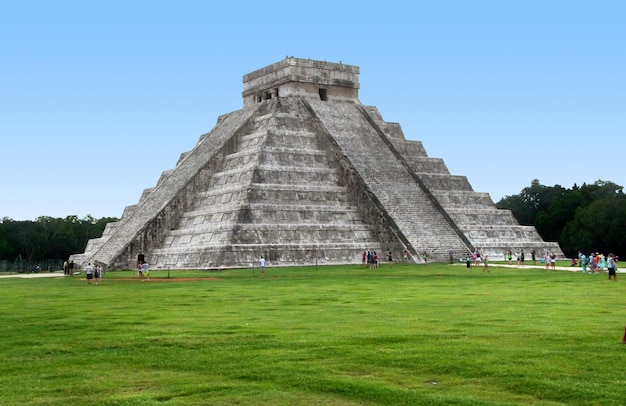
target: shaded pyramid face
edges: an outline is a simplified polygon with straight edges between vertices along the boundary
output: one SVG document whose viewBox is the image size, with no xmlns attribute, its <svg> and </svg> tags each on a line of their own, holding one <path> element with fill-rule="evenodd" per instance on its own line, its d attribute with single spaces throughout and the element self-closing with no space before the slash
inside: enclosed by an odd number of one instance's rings
<svg viewBox="0 0 626 406">
<path fill-rule="evenodd" d="M 88 242 L 85 252 L 71 257 L 77 264 L 98 263 L 110 269 L 132 269 L 145 258 L 156 269 L 210 269 L 254 266 L 262 255 L 271 266 L 359 263 L 363 251 L 375 251 L 384 259 L 389 251 L 398 260 L 405 251 L 411 262 L 423 262 L 425 252 L 430 260 L 445 261 L 478 251 L 494 259 L 503 257 L 508 250 L 543 253 L 547 251 L 562 255 L 558 244 L 544 242 L 533 227 L 520 226 L 509 211 L 497 209 L 488 194 L 474 192 L 465 177 L 451 175 L 441 159 L 428 157 L 420 141 L 406 140 L 398 124 L 385 122 L 375 107 L 360 105 L 357 96 L 359 68 L 343 64 L 288 58 L 282 61 L 244 76 L 244 108 L 221 116 L 213 130 L 202 136 L 192 150 L 182 155 L 175 168 L 163 173 L 156 186 L 145 190 L 137 205 L 127 207 L 118 222 L 108 224 L 101 237 Z"/>
</svg>

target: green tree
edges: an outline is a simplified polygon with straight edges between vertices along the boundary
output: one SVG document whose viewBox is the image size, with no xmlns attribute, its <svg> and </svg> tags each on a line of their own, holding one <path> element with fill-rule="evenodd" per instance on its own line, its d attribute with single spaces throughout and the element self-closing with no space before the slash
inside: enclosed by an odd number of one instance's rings
<svg viewBox="0 0 626 406">
<path fill-rule="evenodd" d="M 618 253 L 624 251 L 623 235 L 626 205 L 623 187 L 612 182 L 599 180 L 590 185 L 584 184 L 579 187 L 575 185 L 570 189 L 565 189 L 559 185 L 551 187 L 541 185 L 536 178 L 529 187 L 523 189 L 519 195 L 508 196 L 497 203 L 497 208 L 510 209 L 520 224 L 527 225 L 534 225 L 544 240 L 559 242 L 566 256 L 575 256 L 579 250 L 586 252 L 597 251 Z"/>
<path fill-rule="evenodd" d="M 14 260 L 19 257 L 29 261 L 36 261 L 46 259 L 67 259 L 71 254 L 83 252 L 89 239 L 101 236 L 107 223 L 117 221 L 117 218 L 109 217 L 96 219 L 91 216 L 80 219 L 75 216 L 69 216 L 64 219 L 42 216 L 33 221 L 16 221 L 5 217 L 0 222 L 0 259 L 7 260 Z"/>
<path fill-rule="evenodd" d="M 581 251 L 586 254 L 597 251 L 607 254 L 611 252 L 620 254 L 626 252 L 626 236 L 624 232 L 626 228 L 626 194 L 617 194 L 611 197 L 599 199 L 585 207 L 581 207 L 576 213 L 575 218 L 565 226 L 561 235 L 561 245 L 563 250 L 570 253 Z"/>
</svg>

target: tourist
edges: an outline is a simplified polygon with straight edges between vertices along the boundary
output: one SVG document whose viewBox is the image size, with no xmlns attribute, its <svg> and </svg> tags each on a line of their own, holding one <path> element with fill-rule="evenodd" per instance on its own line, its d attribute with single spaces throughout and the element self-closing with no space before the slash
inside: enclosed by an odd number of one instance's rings
<svg viewBox="0 0 626 406">
<path fill-rule="evenodd" d="M 100 281 L 102 276 L 102 269 L 101 265 L 97 265 L 95 268 L 95 283 L 98 284 L 99 284 Z"/>
<path fill-rule="evenodd" d="M 474 254 L 474 265 L 477 266 L 481 264 L 482 258 L 480 252 L 476 251 Z"/>
<path fill-rule="evenodd" d="M 483 268 L 483 272 L 489 272 L 488 265 L 488 256 L 486 255 L 485 254 L 483 262 L 484 266 Z"/>
<path fill-rule="evenodd" d="M 594 274 L 597 273 L 598 264 L 596 255 L 593 252 L 589 257 L 589 272 L 590 274 Z"/>
<path fill-rule="evenodd" d="M 64 273 L 64 275 L 69 275 L 69 265 L 68 261 L 65 261 L 63 265 Z"/>
<path fill-rule="evenodd" d="M 555 270 L 556 264 L 556 254 L 554 253 L 553 252 L 550 256 L 550 263 L 552 270 Z"/>
<path fill-rule="evenodd" d="M 525 256 L 525 255 L 523 250 L 521 250 L 519 257 L 518 265 L 523 266 L 524 266 Z"/>
<path fill-rule="evenodd" d="M 616 275 L 617 268 L 616 264 L 617 260 L 617 257 L 612 253 L 610 253 L 608 257 L 608 280 L 610 281 L 613 276 L 613 281 L 615 281 L 616 283 L 617 277 L 617 273 Z"/>
<path fill-rule="evenodd" d="M 428 256 L 427 251 L 423 251 L 422 255 L 424 263 L 427 264 L 428 260 Z"/>
<path fill-rule="evenodd" d="M 580 263 L 583 273 L 587 273 L 587 264 L 588 266 L 587 258 L 584 253 L 580 253 Z"/>
<path fill-rule="evenodd" d="M 546 266 L 546 270 L 550 270 L 551 260 L 550 254 L 547 252 L 546 252 L 544 257 L 544 261 Z"/>
<path fill-rule="evenodd" d="M 536 265 L 536 253 L 535 249 L 532 249 L 531 252 L 531 256 L 532 264 L 535 265 Z"/>
<path fill-rule="evenodd" d="M 91 284 L 93 277 L 93 272 L 94 270 L 90 262 L 88 264 L 85 270 L 86 277 L 88 284 Z"/>
<path fill-rule="evenodd" d="M 265 266 L 265 262 L 266 262 L 263 256 L 261 256 L 259 260 L 259 264 L 260 270 L 261 275 L 264 275 Z"/>
<path fill-rule="evenodd" d="M 367 262 L 367 255 L 366 251 L 363 251 L 362 256 L 362 268 L 366 268 Z"/>
<path fill-rule="evenodd" d="M 141 268 L 141 279 L 144 280 L 149 280 L 149 264 L 145 261 L 144 261 Z"/>
<path fill-rule="evenodd" d="M 509 263 L 509 265 L 512 265 L 512 256 L 513 258 L 512 251 L 510 250 L 508 250 L 507 255 L 507 259 Z"/>
<path fill-rule="evenodd" d="M 606 267 L 607 269 L 607 263 L 604 254 L 602 254 L 600 255 L 600 259 L 598 262 L 600 271 L 603 272 Z"/>
<path fill-rule="evenodd" d="M 466 267 L 468 272 L 470 271 L 471 267 L 471 256 L 468 254 L 466 257 Z"/>
<path fill-rule="evenodd" d="M 404 250 L 403 255 L 403 262 L 404 264 L 408 264 L 408 251 L 406 250 Z"/>
<path fill-rule="evenodd" d="M 392 266 L 393 264 L 393 255 L 391 249 L 388 253 L 388 259 L 387 257 L 389 265 Z"/>
</svg>

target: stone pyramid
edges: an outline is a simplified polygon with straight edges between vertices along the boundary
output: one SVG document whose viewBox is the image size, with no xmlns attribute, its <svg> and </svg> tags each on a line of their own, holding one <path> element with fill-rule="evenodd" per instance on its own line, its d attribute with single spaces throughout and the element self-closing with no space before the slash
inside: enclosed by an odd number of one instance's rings
<svg viewBox="0 0 626 406">
<path fill-rule="evenodd" d="M 84 253 L 71 256 L 77 264 L 98 263 L 109 269 L 134 269 L 139 261 L 146 259 L 153 269 L 216 269 L 254 266 L 263 255 L 271 266 L 360 263 L 363 251 L 377 251 L 384 262 L 390 250 L 397 261 L 406 250 L 411 262 L 422 262 L 425 251 L 430 261 L 448 261 L 451 252 L 456 260 L 476 250 L 500 260 L 508 250 L 562 253 L 557 243 L 544 242 L 533 227 L 520 226 L 509 211 L 497 209 L 488 194 L 474 192 L 466 177 L 451 175 L 441 159 L 428 157 L 421 142 L 405 139 L 399 124 L 385 122 L 375 107 L 361 105 L 358 99 L 358 66 L 289 57 L 283 60 L 244 76 L 243 108 L 219 117 L 216 125 L 209 133 L 202 135 L 194 148 L 181 156 L 175 168 L 163 173 L 155 187 L 145 190 L 137 204 L 126 208 L 119 222 L 108 224 L 101 237 L 89 241 Z"/>
</svg>

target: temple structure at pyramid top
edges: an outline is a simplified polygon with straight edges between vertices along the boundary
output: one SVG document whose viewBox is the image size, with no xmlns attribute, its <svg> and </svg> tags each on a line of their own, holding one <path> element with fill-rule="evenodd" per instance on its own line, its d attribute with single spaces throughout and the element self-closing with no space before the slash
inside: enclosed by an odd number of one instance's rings
<svg viewBox="0 0 626 406">
<path fill-rule="evenodd" d="M 358 83 L 359 68 L 355 66 L 294 58 L 292 57 L 245 75 L 243 79 L 244 85 L 244 106 L 248 106 L 277 97 L 315 97 L 321 100 L 358 100 L 359 81 Z"/>
<path fill-rule="evenodd" d="M 466 177 L 450 174 L 442 159 L 428 157 L 421 142 L 406 139 L 399 124 L 386 122 L 375 107 L 362 105 L 358 99 L 358 66 L 288 57 L 283 60 L 243 76 L 243 108 L 220 116 L 213 130 L 201 136 L 192 150 L 182 154 L 175 167 L 164 172 L 155 186 L 145 190 L 137 204 L 127 207 L 118 222 L 108 224 L 101 237 L 89 241 L 84 253 L 73 255 L 71 259 L 77 264 L 98 263 L 109 269 L 134 269 L 138 262 L 148 261 L 152 269 L 210 269 L 252 267 L 262 255 L 270 266 L 360 263 L 364 252 L 377 252 L 380 261 L 407 259 L 412 262 L 457 260 L 477 251 L 494 259 L 503 258 L 508 251 L 563 254 L 556 242 L 544 242 L 533 227 L 519 225 L 510 211 L 497 209 L 488 194 L 473 191 Z"/>
</svg>

